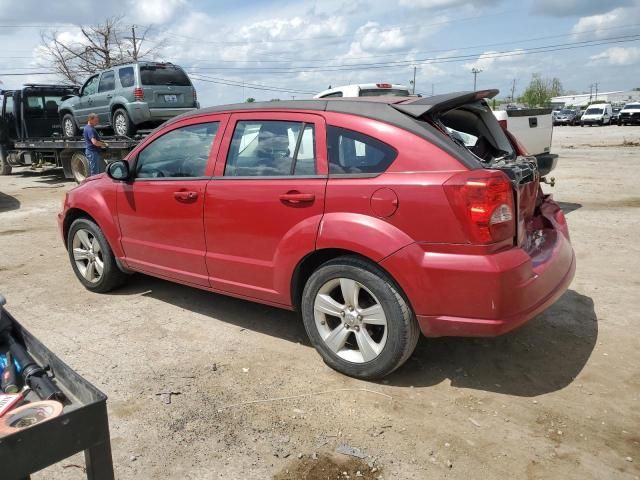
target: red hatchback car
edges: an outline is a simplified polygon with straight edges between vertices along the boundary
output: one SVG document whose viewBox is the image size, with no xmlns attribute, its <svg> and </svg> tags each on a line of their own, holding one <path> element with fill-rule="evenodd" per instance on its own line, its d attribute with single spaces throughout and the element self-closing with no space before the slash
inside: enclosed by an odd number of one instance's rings
<svg viewBox="0 0 640 480">
<path fill-rule="evenodd" d="M 496 121 L 485 100 L 498 94 L 496 90 L 416 98 L 398 98 L 316 100 L 222 106 L 192 112 L 165 123 L 132 151 L 125 160 L 111 163 L 104 174 L 90 178 L 68 193 L 58 221 L 74 272 L 87 289 L 104 293 L 121 285 L 132 270 L 216 292 L 287 309 L 300 309 L 308 335 L 325 362 L 336 370 L 359 378 L 379 378 L 395 370 L 411 356 L 421 331 L 426 336 L 495 336 L 516 328 L 549 306 L 568 288 L 576 267 L 565 218 L 557 204 L 541 191 L 536 163 Z"/>
</svg>

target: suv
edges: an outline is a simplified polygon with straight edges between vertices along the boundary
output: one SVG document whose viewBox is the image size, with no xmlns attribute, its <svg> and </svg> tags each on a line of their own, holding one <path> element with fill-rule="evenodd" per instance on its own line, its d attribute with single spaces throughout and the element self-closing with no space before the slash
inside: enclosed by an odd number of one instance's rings
<svg viewBox="0 0 640 480">
<path fill-rule="evenodd" d="M 577 125 L 579 121 L 577 117 L 578 114 L 576 110 L 568 109 L 564 109 L 557 113 L 553 119 L 553 125 Z"/>
<path fill-rule="evenodd" d="M 619 114 L 619 120 L 618 118 L 619 125 L 640 124 L 640 103 L 636 102 L 626 104 Z"/>
<path fill-rule="evenodd" d="M 534 158 L 526 156 L 510 133 L 501 128 L 484 99 L 496 96 L 497 89 L 431 97 L 289 101 L 212 107 L 169 121 L 140 143 L 124 160 L 110 163 L 105 174 L 92 177 L 67 193 L 58 221 L 73 271 L 84 286 L 93 292 L 108 292 L 130 278 L 125 272 L 137 271 L 216 292 L 299 312 L 312 343 L 328 365 L 343 373 L 360 378 L 379 378 L 395 370 L 411 356 L 421 331 L 426 336 L 496 336 L 518 327 L 551 305 L 567 289 L 576 268 L 564 213 L 549 195 L 543 195 Z"/>
<path fill-rule="evenodd" d="M 186 73 L 180 67 L 169 63 L 140 62 L 115 66 L 89 78 L 82 87 L 78 96 L 68 99 L 60 105 L 59 110 L 64 136 L 69 137 L 78 136 L 80 127 L 86 125 L 89 113 L 96 113 L 99 118 L 98 128 L 113 128 L 115 135 L 132 136 L 139 127 L 158 125 L 171 118 L 199 107 L 195 89 Z"/>
</svg>

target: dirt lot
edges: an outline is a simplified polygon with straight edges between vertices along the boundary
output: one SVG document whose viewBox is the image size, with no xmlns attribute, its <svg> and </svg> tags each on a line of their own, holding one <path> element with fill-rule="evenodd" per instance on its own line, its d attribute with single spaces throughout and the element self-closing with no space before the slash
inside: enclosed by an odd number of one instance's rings
<svg viewBox="0 0 640 480">
<path fill-rule="evenodd" d="M 553 150 L 561 155 L 553 191 L 567 213 L 579 268 L 572 286 L 557 304 L 518 331 L 496 339 L 422 339 L 411 361 L 383 382 L 371 383 L 349 379 L 327 368 L 306 341 L 303 326 L 295 314 L 216 295 L 140 275 L 134 276 L 125 288 L 108 295 L 91 294 L 75 279 L 57 232 L 55 216 L 65 191 L 74 185 L 58 176 L 24 172 L 0 179 L 0 291 L 7 296 L 11 312 L 55 352 L 108 395 L 115 475 L 121 479 L 208 478 L 276 479 L 354 477 L 413 479 L 437 478 L 640 479 L 640 249 L 640 127 L 556 128 Z M 81 479 L 83 460 L 79 455 L 35 475 L 34 479 Z M 362 460 L 334 452 L 345 445 L 366 456 Z M 168 405 L 157 394 L 164 391 L 176 392 Z"/>
</svg>

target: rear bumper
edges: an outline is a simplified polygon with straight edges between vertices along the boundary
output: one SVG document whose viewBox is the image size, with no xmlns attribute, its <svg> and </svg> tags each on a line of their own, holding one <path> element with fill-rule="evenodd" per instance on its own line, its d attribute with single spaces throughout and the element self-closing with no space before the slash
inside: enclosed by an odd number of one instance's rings
<svg viewBox="0 0 640 480">
<path fill-rule="evenodd" d="M 566 291 L 574 276 L 575 270 L 575 256 L 569 240 L 563 213 L 554 202 L 547 200 L 542 208 L 547 226 L 543 231 L 544 243 L 533 252 L 526 252 L 519 247 L 493 254 L 468 254 L 435 252 L 430 245 L 411 244 L 380 263 L 394 277 L 406 294 L 415 312 L 423 334 L 430 337 L 445 336 L 493 336 L 503 334 L 520 326 L 550 306 Z"/>
<path fill-rule="evenodd" d="M 149 108 L 150 120 L 168 120 L 179 115 L 195 110 L 194 106 L 187 108 Z"/>
<path fill-rule="evenodd" d="M 618 121 L 619 123 L 636 124 L 640 124 L 640 115 L 637 114 L 632 116 L 626 117 L 619 117 Z"/>
</svg>

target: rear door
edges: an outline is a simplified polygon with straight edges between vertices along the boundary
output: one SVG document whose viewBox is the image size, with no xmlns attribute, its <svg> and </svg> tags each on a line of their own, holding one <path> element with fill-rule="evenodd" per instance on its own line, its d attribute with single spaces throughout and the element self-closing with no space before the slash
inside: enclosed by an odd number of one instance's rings
<svg viewBox="0 0 640 480">
<path fill-rule="evenodd" d="M 290 300 L 290 275 L 301 253 L 314 250 L 318 228 L 323 214 L 327 176 L 326 147 L 326 130 L 323 117 L 313 114 L 254 112 L 233 114 L 227 131 L 214 177 L 207 187 L 204 218 L 207 248 L 207 266 L 212 287 L 218 290 L 280 304 L 288 304 Z"/>
<path fill-rule="evenodd" d="M 152 64 L 146 65 L 142 64 L 140 67 L 140 78 L 142 87 L 144 91 L 144 97 L 150 108 L 189 108 L 195 106 L 194 89 L 186 73 L 180 68 L 174 65 L 156 65 Z"/>
<path fill-rule="evenodd" d="M 212 115 L 205 118 L 188 119 L 158 133 L 138 151 L 134 153 L 134 177 L 132 181 L 118 185 L 117 204 L 122 244 L 127 265 L 136 270 L 199 286 L 208 286 L 209 282 L 205 259 L 205 238 L 203 224 L 203 208 L 205 201 L 205 190 L 213 172 L 213 167 L 227 118 L 227 115 Z"/>
</svg>

